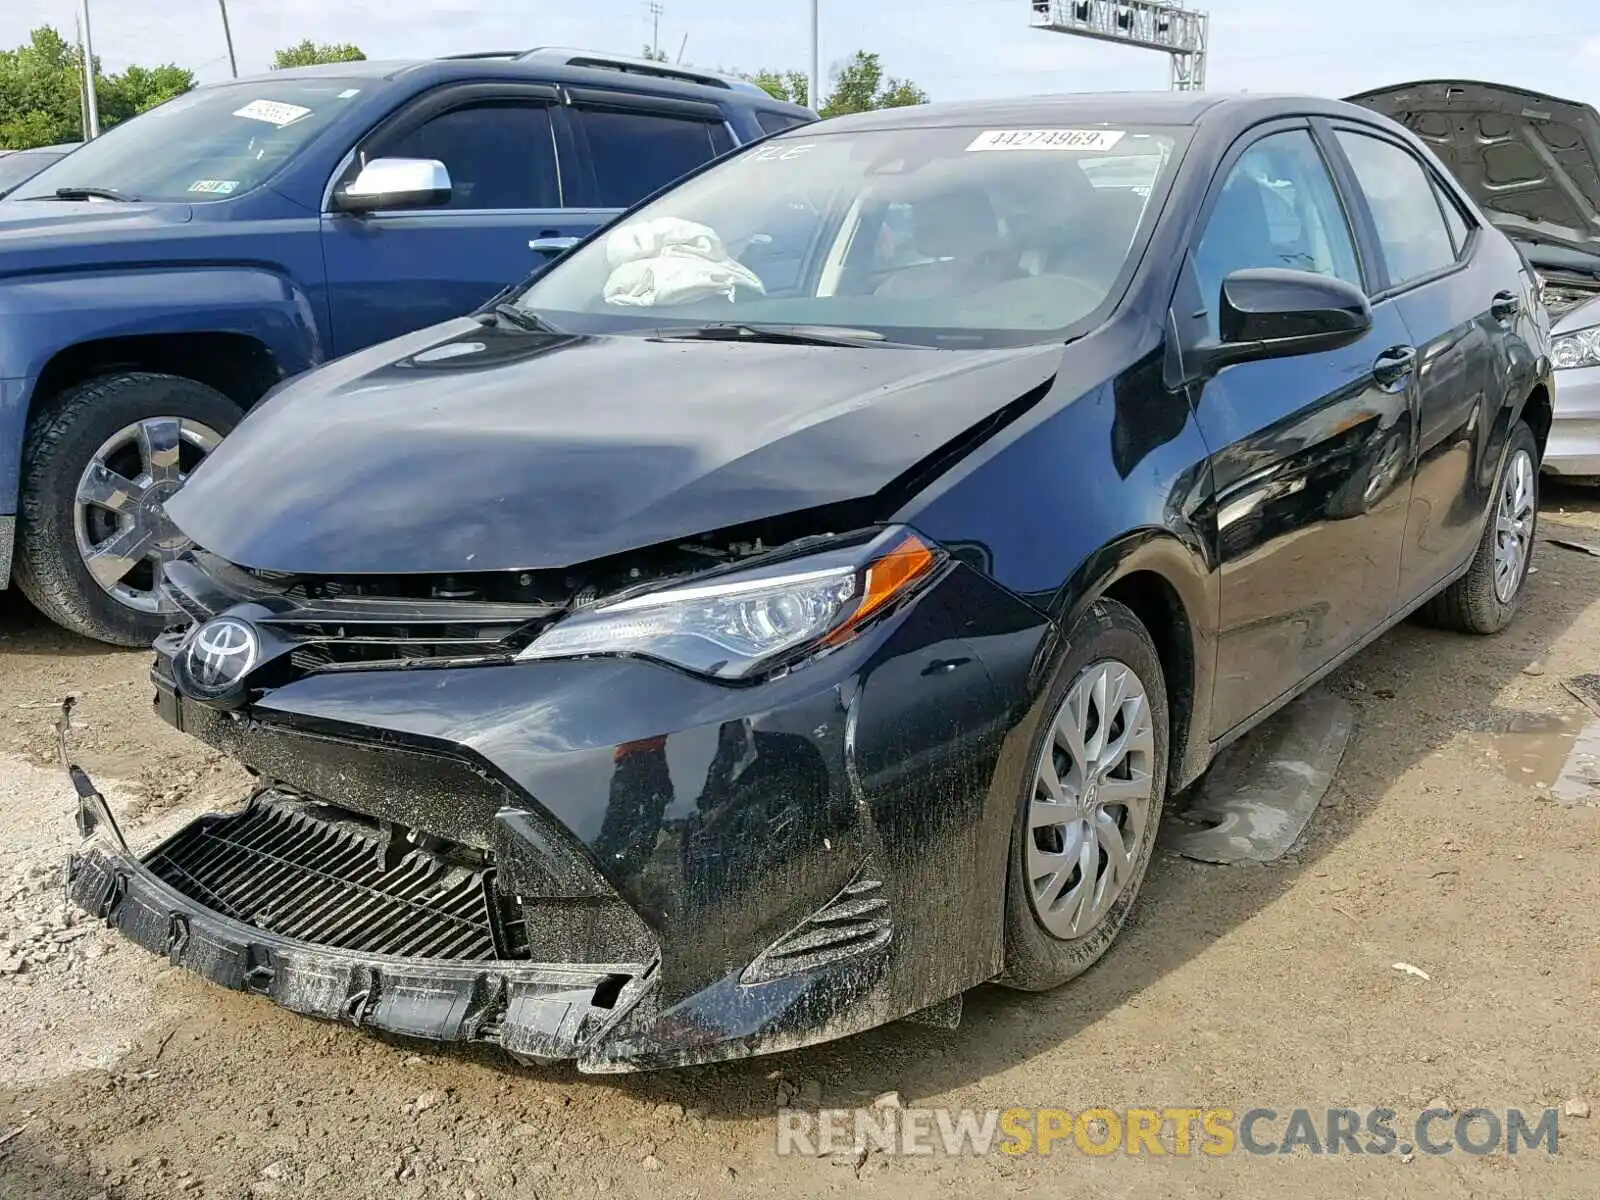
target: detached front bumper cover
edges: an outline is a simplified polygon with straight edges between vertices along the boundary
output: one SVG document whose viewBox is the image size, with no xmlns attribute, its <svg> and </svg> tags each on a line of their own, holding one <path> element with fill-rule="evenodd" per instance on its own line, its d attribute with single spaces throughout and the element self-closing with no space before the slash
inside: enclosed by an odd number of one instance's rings
<svg viewBox="0 0 1600 1200">
<path fill-rule="evenodd" d="M 87 844 L 68 861 L 66 889 L 69 900 L 147 950 L 225 987 L 262 995 L 295 1012 L 376 1030 L 444 1042 L 488 1042 L 529 1060 L 577 1060 L 581 1070 L 611 1028 L 655 990 L 656 973 L 622 974 L 631 969 L 606 965 L 544 964 L 519 961 L 459 962 L 353 954 L 281 936 L 220 915 L 164 883 L 131 852 L 103 797 L 78 767 L 69 768 L 78 796 L 77 825 Z"/>
</svg>

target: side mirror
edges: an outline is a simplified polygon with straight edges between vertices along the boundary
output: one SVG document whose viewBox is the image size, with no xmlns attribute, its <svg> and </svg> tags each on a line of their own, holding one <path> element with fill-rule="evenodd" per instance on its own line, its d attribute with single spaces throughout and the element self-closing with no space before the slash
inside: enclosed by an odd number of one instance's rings
<svg viewBox="0 0 1600 1200">
<path fill-rule="evenodd" d="M 442 162 L 430 159 L 378 158 L 366 164 L 352 182 L 336 191 L 333 198 L 335 207 L 341 212 L 358 213 L 441 206 L 448 203 L 452 194 L 452 185 L 448 170 Z"/>
<path fill-rule="evenodd" d="M 1344 281 L 1317 273 L 1282 269 L 1244 269 L 1229 274 L 1222 283 L 1218 318 L 1219 342 L 1200 348 L 1206 366 L 1211 370 L 1246 361 L 1303 355 L 1342 348 L 1362 338 L 1372 327 L 1371 305 L 1362 290 Z"/>
</svg>

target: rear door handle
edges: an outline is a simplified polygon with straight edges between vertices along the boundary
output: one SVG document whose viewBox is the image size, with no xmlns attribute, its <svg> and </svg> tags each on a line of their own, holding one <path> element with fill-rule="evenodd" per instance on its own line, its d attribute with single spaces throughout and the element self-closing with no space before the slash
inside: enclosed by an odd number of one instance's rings
<svg viewBox="0 0 1600 1200">
<path fill-rule="evenodd" d="M 1415 348 L 1410 346 L 1398 346 L 1382 351 L 1373 364 L 1373 377 L 1384 391 L 1401 391 L 1414 370 L 1417 354 Z"/>
<path fill-rule="evenodd" d="M 571 236 L 542 236 L 529 241 L 528 245 L 530 250 L 539 253 L 562 253 L 576 245 L 579 239 Z"/>
<path fill-rule="evenodd" d="M 1509 291 L 1501 291 L 1492 298 L 1490 309 L 1491 314 L 1497 321 L 1507 321 L 1516 316 L 1521 310 L 1521 301 L 1517 295 Z"/>
</svg>

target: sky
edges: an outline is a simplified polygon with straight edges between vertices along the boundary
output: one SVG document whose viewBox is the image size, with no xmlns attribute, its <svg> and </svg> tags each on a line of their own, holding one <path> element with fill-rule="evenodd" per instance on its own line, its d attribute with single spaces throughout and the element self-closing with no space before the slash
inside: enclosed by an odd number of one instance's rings
<svg viewBox="0 0 1600 1200">
<path fill-rule="evenodd" d="M 1600 5 L 1572 0 L 1190 0 L 1212 14 L 1208 90 L 1344 95 L 1386 84 L 1436 77 L 1473 78 L 1515 84 L 1600 106 Z M 1071 91 L 1166 89 L 1169 65 L 1165 55 L 1034 30 L 1030 0 L 820 0 L 822 70 L 862 48 L 879 53 L 889 73 L 913 80 L 938 101 Z M 472 50 L 558 45 L 634 54 L 654 36 L 649 0 L 531 0 L 519 6 L 492 0 L 227 0 L 241 75 L 265 70 L 274 49 L 303 39 L 356 43 L 373 59 L 421 57 Z M 659 45 L 687 63 L 714 68 L 809 68 L 809 0 L 661 0 Z M 193 69 L 203 83 L 228 77 L 228 62 L 217 0 L 89 0 L 94 47 L 106 70 L 171 61 Z M 16 46 L 39 24 L 52 24 L 71 38 L 76 0 L 0 0 L 0 47 Z"/>
</svg>

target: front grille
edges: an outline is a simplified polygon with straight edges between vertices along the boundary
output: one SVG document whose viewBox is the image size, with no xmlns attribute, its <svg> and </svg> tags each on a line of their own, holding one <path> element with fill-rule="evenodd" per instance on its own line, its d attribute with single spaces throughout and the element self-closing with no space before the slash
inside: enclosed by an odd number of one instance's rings
<svg viewBox="0 0 1600 1200">
<path fill-rule="evenodd" d="M 503 919 L 494 887 L 494 869 L 456 864 L 429 849 L 409 847 L 395 835 L 354 820 L 329 820 L 312 814 L 304 803 L 266 793 L 240 814 L 198 822 L 152 854 L 145 864 L 168 885 L 221 914 L 282 936 L 353 952 L 391 956 L 480 961 L 527 957 L 521 926 Z"/>
<path fill-rule="evenodd" d="M 411 625 L 357 625 L 333 627 L 327 625 L 281 621 L 272 623 L 278 632 L 303 643 L 290 653 L 293 667 L 302 672 L 360 669 L 376 666 L 413 666 L 510 661 L 529 637 L 521 626 L 487 626 L 423 624 Z"/>
</svg>

